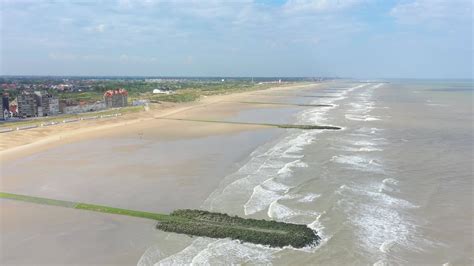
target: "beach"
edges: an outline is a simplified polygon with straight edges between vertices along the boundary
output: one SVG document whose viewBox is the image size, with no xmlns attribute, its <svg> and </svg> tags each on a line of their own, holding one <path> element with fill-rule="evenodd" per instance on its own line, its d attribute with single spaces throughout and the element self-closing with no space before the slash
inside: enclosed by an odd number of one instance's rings
<svg viewBox="0 0 474 266">
<path fill-rule="evenodd" d="M 338 80 L 316 84 L 208 97 L 197 101 L 101 121 L 84 121 L 48 128 L 42 128 L 3 134 L 1 141 L 1 188 L 7 192 L 161 213 L 183 208 L 201 209 L 249 218 L 273 220 L 306 225 L 321 237 L 320 244 L 297 249 L 289 247 L 274 248 L 231 240 L 193 237 L 156 230 L 154 221 L 1 199 L 1 264 L 112 264 L 116 265 L 251 264 L 302 265 L 326 264 L 347 265 L 426 264 L 467 265 L 473 263 L 472 222 L 472 85 L 463 81 L 426 81 L 398 80 L 376 81 Z M 267 124 L 338 125 L 342 130 L 321 130 L 283 129 Z"/>
<path fill-rule="evenodd" d="M 236 94 L 207 97 L 198 102 L 172 105 L 159 109 L 102 121 L 84 121 L 56 126 L 6 133 L 2 134 L 1 145 L 2 174 L 1 181 L 2 191 L 120 207 L 148 211 L 167 213 L 180 208 L 199 208 L 226 175 L 237 169 L 239 163 L 260 145 L 281 134 L 282 130 L 266 126 L 238 124 L 208 123 L 188 121 L 164 120 L 159 118 L 186 118 L 257 122 L 279 122 L 291 116 L 292 112 L 302 108 L 277 105 L 240 103 L 249 98 L 251 93 Z M 167 235 L 154 229 L 154 223 L 146 220 L 62 209 L 58 207 L 45 206 L 1 200 L 2 220 L 2 263 L 60 263 L 101 264 L 106 263 L 130 265 L 137 262 L 148 246 Z M 296 90 L 300 87 L 265 89 L 267 93 Z M 95 249 L 87 251 L 87 258 L 81 259 L 85 246 L 95 244 Z M 274 113 L 281 113 L 281 117 L 273 117 Z M 32 255 L 24 256 L 25 252 Z"/>
</svg>

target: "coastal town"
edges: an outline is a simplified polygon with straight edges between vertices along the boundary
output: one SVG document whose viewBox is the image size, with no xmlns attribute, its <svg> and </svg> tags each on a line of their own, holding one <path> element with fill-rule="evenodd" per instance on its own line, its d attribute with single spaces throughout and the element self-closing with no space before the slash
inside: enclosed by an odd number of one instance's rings
<svg viewBox="0 0 474 266">
<path fill-rule="evenodd" d="M 287 83 L 302 80 L 283 80 L 279 78 L 240 79 L 212 78 L 129 78 L 125 79 L 115 78 L 98 78 L 76 77 L 71 78 L 51 77 L 39 79 L 32 77 L 3 77 L 0 84 L 0 93 L 2 97 L 2 109 L 0 116 L 0 121 L 6 121 L 10 122 L 30 120 L 42 117 L 48 117 L 71 114 L 76 114 L 101 111 L 113 108 L 121 108 L 129 106 L 145 106 L 151 103 L 192 101 L 201 95 L 206 95 L 224 92 L 230 89 L 244 90 L 256 86 L 262 87 Z M 314 78 L 307 81 L 320 81 L 324 78 Z M 202 91 L 199 95 L 195 94 L 196 89 Z"/>
<path fill-rule="evenodd" d="M 119 108 L 128 106 L 128 91 L 119 87 L 109 89 L 103 92 L 101 98 L 81 99 L 80 97 L 94 91 L 93 87 L 89 85 L 85 86 L 66 81 L 60 84 L 37 83 L 27 84 L 12 81 L 3 83 L 0 86 L 2 97 L 2 111 L 0 115 L 0 119 L 6 121 L 16 121 L 40 117 L 56 116 L 62 114 L 74 114 L 104 110 L 110 108 Z M 99 94 L 98 92 L 93 94 Z"/>
</svg>

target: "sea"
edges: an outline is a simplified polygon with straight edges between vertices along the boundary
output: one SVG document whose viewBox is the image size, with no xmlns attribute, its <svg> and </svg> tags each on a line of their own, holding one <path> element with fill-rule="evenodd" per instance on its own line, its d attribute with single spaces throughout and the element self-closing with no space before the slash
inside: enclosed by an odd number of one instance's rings
<svg viewBox="0 0 474 266">
<path fill-rule="evenodd" d="M 224 177 L 219 186 L 205 201 L 201 209 L 260 219 L 267 219 L 308 225 L 321 237 L 321 242 L 298 250 L 292 247 L 274 248 L 226 239 L 216 239 L 169 234 L 166 240 L 151 247 L 140 258 L 138 265 L 174 265 L 178 264 L 213 265 L 231 264 L 286 265 L 407 265 L 420 264 L 445 265 L 474 265 L 473 228 L 473 143 L 473 80 L 338 80 L 299 90 L 297 95 L 288 95 L 286 100 L 315 104 L 326 104 L 331 106 L 305 108 L 292 114 L 290 123 L 340 126 L 343 130 L 309 130 L 289 129 L 256 149 L 239 164 L 238 170 Z"/>
</svg>

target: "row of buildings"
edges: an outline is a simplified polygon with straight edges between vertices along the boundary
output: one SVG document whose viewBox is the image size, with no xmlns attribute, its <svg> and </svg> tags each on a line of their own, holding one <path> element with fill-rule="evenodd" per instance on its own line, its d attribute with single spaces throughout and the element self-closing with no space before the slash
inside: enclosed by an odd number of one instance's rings
<svg viewBox="0 0 474 266">
<path fill-rule="evenodd" d="M 59 114 L 59 99 L 55 96 L 45 91 L 22 91 L 17 98 L 17 104 L 18 108 L 17 112 L 19 117 L 35 117 L 50 116 Z"/>
<path fill-rule="evenodd" d="M 0 115 L 0 119 L 4 119 L 11 116 L 15 116 L 23 118 L 30 117 L 36 117 L 53 116 L 61 113 L 68 114 L 102 110 L 108 108 L 116 108 L 128 106 L 128 92 L 124 89 L 107 90 L 103 96 L 103 101 L 99 101 L 94 103 L 71 103 L 67 100 L 59 100 L 58 97 L 46 91 L 39 91 L 25 90 L 21 91 L 15 100 L 10 104 L 8 94 L 3 95 L 2 100 L 2 110 Z"/>
<path fill-rule="evenodd" d="M 128 94 L 127 90 L 120 88 L 121 89 L 109 90 L 104 93 L 104 101 L 107 109 L 108 108 L 112 108 L 123 107 L 127 106 L 128 100 Z"/>
<path fill-rule="evenodd" d="M 0 119 L 4 120 L 9 117 L 16 116 L 21 118 L 32 117 L 40 117 L 57 115 L 60 113 L 66 114 L 79 113 L 93 111 L 97 111 L 109 108 L 118 108 L 128 106 L 128 92 L 124 89 L 116 89 L 114 90 L 109 90 L 104 93 L 102 101 L 91 103 L 74 103 L 74 101 L 63 100 L 59 101 L 58 97 L 44 90 L 40 91 L 22 90 L 14 101 L 10 103 L 8 93 L 5 93 L 2 97 L 2 108 L 0 112 Z"/>
</svg>

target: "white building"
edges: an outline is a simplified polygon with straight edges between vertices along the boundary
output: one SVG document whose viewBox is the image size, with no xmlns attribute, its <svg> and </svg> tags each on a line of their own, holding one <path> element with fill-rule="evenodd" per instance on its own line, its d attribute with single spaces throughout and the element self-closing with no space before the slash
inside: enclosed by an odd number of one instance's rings
<svg viewBox="0 0 474 266">
<path fill-rule="evenodd" d="M 169 94 L 172 92 L 168 90 L 166 90 L 154 89 L 153 92 L 153 94 Z"/>
</svg>

